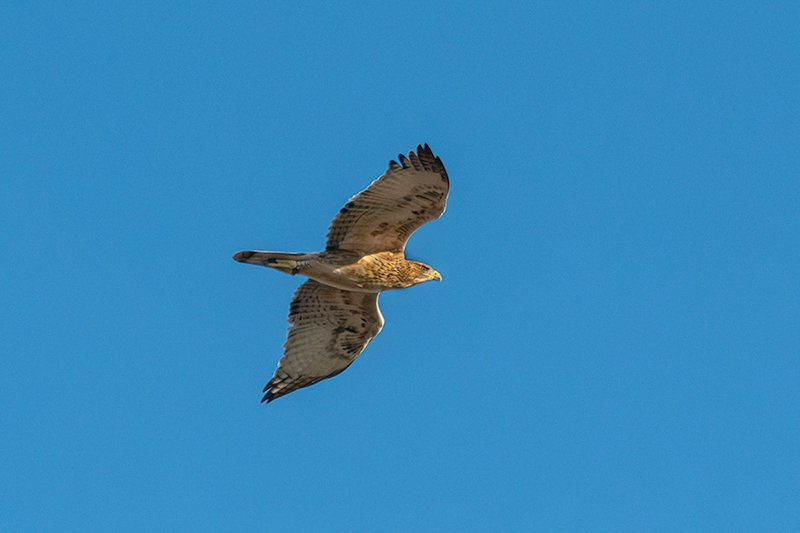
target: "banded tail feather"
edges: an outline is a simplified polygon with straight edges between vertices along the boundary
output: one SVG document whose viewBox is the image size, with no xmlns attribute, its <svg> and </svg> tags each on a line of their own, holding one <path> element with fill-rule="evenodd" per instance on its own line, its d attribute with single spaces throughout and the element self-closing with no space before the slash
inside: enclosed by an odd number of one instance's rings
<svg viewBox="0 0 800 533">
<path fill-rule="evenodd" d="M 274 269 L 287 274 L 294 275 L 297 273 L 297 263 L 310 254 L 302 253 L 280 252 L 258 251 L 243 251 L 235 254 L 232 258 L 238 262 L 263 266 Z"/>
</svg>

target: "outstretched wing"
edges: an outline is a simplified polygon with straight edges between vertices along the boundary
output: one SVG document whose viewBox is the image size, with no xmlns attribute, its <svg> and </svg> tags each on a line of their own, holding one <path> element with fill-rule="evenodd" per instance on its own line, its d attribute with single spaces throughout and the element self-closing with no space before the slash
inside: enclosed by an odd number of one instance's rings
<svg viewBox="0 0 800 533">
<path fill-rule="evenodd" d="M 384 322 L 378 307 L 378 293 L 364 293 L 345 291 L 322 284 L 309 279 L 297 289 L 292 299 L 287 321 L 291 324 L 284 347 L 284 354 L 273 377 L 262 390 L 265 394 L 262 400 L 268 403 L 274 399 L 338 374 L 346 369 L 380 331 Z"/>
<path fill-rule="evenodd" d="M 400 164 L 390 161 L 388 170 L 363 191 L 350 199 L 335 217 L 329 227 L 326 246 L 328 250 L 339 249 L 362 252 L 366 254 L 389 251 L 398 252 L 403 251 L 406 243 L 411 234 L 424 224 L 440 217 L 444 213 L 449 187 L 449 180 L 441 160 L 433 155 L 427 144 L 417 147 L 417 153 L 409 152 L 408 158 L 399 155 Z"/>
</svg>

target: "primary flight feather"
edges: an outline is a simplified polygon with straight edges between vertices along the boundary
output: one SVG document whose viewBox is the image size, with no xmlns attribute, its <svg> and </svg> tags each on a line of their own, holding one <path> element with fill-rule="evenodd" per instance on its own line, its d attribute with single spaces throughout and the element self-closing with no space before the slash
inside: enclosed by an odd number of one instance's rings
<svg viewBox="0 0 800 533">
<path fill-rule="evenodd" d="M 405 288 L 431 280 L 441 280 L 440 274 L 428 265 L 404 259 L 406 240 L 422 225 L 440 217 L 445 210 L 450 181 L 441 160 L 425 144 L 406 156 L 399 155 L 399 163 L 390 161 L 388 170 L 364 190 L 350 199 L 334 218 L 329 227 L 325 251 L 314 253 L 293 253 L 258 251 L 237 252 L 232 258 L 239 262 L 265 266 L 291 275 L 300 274 L 310 278 L 297 289 L 292 299 L 287 320 L 290 324 L 282 357 L 272 378 L 263 389 L 263 402 L 267 402 L 340 373 L 346 369 L 380 331 L 384 322 L 378 306 L 379 292 Z"/>
</svg>

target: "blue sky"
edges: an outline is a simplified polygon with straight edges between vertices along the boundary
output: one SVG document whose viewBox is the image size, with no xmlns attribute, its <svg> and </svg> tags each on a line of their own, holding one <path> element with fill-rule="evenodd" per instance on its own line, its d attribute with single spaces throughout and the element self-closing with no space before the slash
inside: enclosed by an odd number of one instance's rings
<svg viewBox="0 0 800 533">
<path fill-rule="evenodd" d="M 38 2 L 0 7 L 0 242 L 2 250 L 0 414 L 1 438 L 0 529 L 7 531 L 412 531 L 798 531 L 800 485 L 800 147 L 800 10 L 796 2 L 298 2 L 158 2 Z M 407 253 L 439 270 L 445 280 L 381 296 L 385 327 L 353 366 L 340 376 L 263 405 L 260 392 L 282 354 L 289 298 L 301 280 L 230 260 L 239 249 L 321 250 L 327 224 L 343 203 L 384 171 L 389 160 L 427 141 L 451 175 L 451 192 L 446 215 L 413 235 Z"/>
</svg>

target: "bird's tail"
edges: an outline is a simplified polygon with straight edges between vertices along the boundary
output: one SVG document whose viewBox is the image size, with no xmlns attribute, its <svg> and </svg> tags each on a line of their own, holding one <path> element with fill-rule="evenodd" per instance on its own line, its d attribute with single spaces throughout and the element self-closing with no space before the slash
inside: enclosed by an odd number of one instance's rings
<svg viewBox="0 0 800 533">
<path fill-rule="evenodd" d="M 238 262 L 264 266 L 292 275 L 297 274 L 298 263 L 311 254 L 301 253 L 271 252 L 267 251 L 243 251 L 235 254 L 233 259 Z"/>
</svg>

